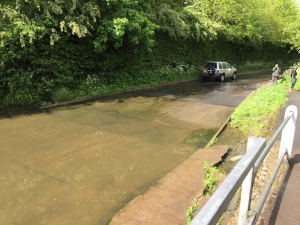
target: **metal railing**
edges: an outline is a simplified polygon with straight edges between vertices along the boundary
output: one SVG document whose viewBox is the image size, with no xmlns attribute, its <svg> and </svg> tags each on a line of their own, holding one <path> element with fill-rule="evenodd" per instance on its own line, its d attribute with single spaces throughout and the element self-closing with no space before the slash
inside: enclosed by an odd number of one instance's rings
<svg viewBox="0 0 300 225">
<path fill-rule="evenodd" d="M 238 225 L 249 225 L 255 224 L 262 209 L 269 192 L 274 181 L 277 173 L 285 155 L 289 161 L 291 155 L 294 137 L 296 120 L 297 118 L 297 107 L 293 105 L 287 107 L 284 120 L 268 142 L 267 144 L 265 138 L 251 136 L 248 138 L 247 151 L 218 188 L 209 199 L 192 221 L 190 225 L 215 225 L 226 210 L 230 202 L 235 195 L 239 187 L 242 185 L 241 200 L 240 204 Z M 254 180 L 254 178 L 261 164 L 276 141 L 280 134 L 282 134 L 280 143 L 279 156 L 277 163 L 268 183 L 265 188 L 255 210 L 250 210 L 251 197 Z"/>
</svg>

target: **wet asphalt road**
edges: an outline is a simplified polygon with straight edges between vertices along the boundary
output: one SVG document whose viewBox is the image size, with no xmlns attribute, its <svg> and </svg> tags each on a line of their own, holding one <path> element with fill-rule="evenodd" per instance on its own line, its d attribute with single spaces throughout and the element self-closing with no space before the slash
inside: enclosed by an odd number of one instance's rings
<svg viewBox="0 0 300 225">
<path fill-rule="evenodd" d="M 126 93 L 125 96 L 140 95 L 153 97 L 153 96 L 173 99 L 177 99 L 194 102 L 225 106 L 233 107 L 237 107 L 246 96 L 250 93 L 255 90 L 263 84 L 270 81 L 269 75 L 264 72 L 262 74 L 248 75 L 241 75 L 234 81 L 228 78 L 223 82 L 213 80 L 209 81 L 203 81 L 202 79 L 188 82 L 183 82 L 175 84 L 161 86 L 147 90 L 138 91 L 131 93 Z"/>
</svg>

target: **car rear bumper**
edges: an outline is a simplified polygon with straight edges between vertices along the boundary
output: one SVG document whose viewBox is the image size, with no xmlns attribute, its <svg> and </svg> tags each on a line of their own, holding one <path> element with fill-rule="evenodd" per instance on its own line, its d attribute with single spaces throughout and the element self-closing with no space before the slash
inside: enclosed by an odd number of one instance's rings
<svg viewBox="0 0 300 225">
<path fill-rule="evenodd" d="M 206 73 L 202 73 L 202 77 L 209 78 L 219 78 L 220 76 L 220 74 L 215 74 L 211 75 Z"/>
</svg>

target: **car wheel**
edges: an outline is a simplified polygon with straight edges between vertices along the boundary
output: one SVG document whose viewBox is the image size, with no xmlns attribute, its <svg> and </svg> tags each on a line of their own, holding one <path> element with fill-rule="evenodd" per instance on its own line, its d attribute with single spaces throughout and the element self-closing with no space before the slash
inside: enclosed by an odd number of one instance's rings
<svg viewBox="0 0 300 225">
<path fill-rule="evenodd" d="M 225 75 L 223 73 L 220 77 L 220 81 L 223 82 L 225 79 Z"/>
<path fill-rule="evenodd" d="M 235 80 L 237 75 L 238 74 L 234 73 L 231 78 L 233 80 Z"/>
</svg>

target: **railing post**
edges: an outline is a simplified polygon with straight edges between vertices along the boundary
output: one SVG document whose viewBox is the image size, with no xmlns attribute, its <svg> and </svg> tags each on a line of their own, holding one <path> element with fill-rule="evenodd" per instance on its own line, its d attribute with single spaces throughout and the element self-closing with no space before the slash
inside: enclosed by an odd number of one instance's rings
<svg viewBox="0 0 300 225">
<path fill-rule="evenodd" d="M 289 158 L 291 156 L 294 138 L 295 128 L 297 116 L 297 106 L 292 105 L 286 108 L 285 118 L 266 146 L 266 139 L 263 138 L 250 136 L 248 139 L 247 147 L 247 151 L 241 159 L 228 175 L 219 187 L 213 194 L 192 221 L 190 225 L 212 225 L 217 223 L 238 189 L 242 185 L 241 199 L 238 224 L 241 225 L 250 225 L 255 224 L 261 211 L 281 164 L 286 153 Z M 264 190 L 256 209 L 256 211 L 252 210 L 249 211 L 251 200 L 253 178 L 257 170 L 253 169 L 259 166 L 279 136 L 282 132 L 282 136 L 280 145 L 279 158 L 274 171 L 269 181 Z"/>
<path fill-rule="evenodd" d="M 209 199 L 198 213 L 193 219 L 189 225 L 210 225 L 218 223 L 219 219 L 226 210 L 230 202 L 235 195 L 238 189 L 249 172 L 252 169 L 255 162 L 263 150 L 266 144 L 266 139 L 257 137 L 255 141 L 251 146 L 251 147 L 236 165 Z"/>
<path fill-rule="evenodd" d="M 247 213 L 250 207 L 251 198 L 252 190 L 252 182 L 253 172 L 253 168 L 252 168 L 244 180 L 242 184 L 242 188 L 240 205 L 238 223 L 238 225 L 241 225 L 246 221 L 247 217 Z M 249 138 L 248 136 L 247 148 L 247 152 L 258 137 L 251 136 Z"/>
<path fill-rule="evenodd" d="M 293 105 L 291 105 L 287 107 L 285 113 L 285 119 L 287 116 L 291 116 L 291 117 L 283 129 L 281 138 L 279 154 L 278 158 L 283 154 L 284 154 L 287 149 L 288 156 L 291 157 L 292 150 L 294 138 L 295 128 L 297 116 L 297 107 Z"/>
</svg>

